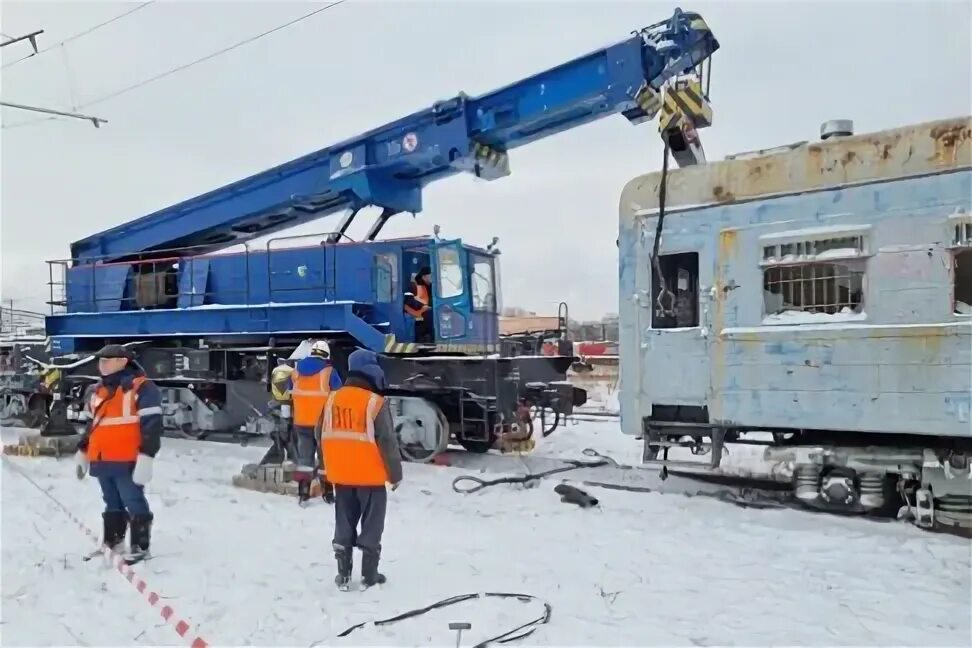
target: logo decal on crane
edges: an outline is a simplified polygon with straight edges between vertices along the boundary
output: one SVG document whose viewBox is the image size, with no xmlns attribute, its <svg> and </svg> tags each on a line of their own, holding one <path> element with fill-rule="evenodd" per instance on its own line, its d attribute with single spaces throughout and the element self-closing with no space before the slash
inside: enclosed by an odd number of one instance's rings
<svg viewBox="0 0 972 648">
<path fill-rule="evenodd" d="M 410 132 L 405 135 L 402 141 L 402 146 L 405 151 L 409 153 L 413 152 L 417 148 L 418 142 L 417 136 L 414 132 Z"/>
</svg>

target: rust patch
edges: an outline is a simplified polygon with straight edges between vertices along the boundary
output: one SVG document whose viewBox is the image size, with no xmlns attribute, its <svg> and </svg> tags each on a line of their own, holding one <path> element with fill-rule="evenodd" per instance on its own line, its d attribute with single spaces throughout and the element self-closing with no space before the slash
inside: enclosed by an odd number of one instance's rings
<svg viewBox="0 0 972 648">
<path fill-rule="evenodd" d="M 733 257 L 737 251 L 738 245 L 738 232 L 734 229 L 725 229 L 720 231 L 719 240 L 719 256 L 720 262 L 724 262 Z"/>
<path fill-rule="evenodd" d="M 933 128 L 930 133 L 934 141 L 934 154 L 931 159 L 940 162 L 954 162 L 958 153 L 958 149 L 972 138 L 972 128 L 967 124 L 954 124 L 952 125 Z"/>
<path fill-rule="evenodd" d="M 843 157 L 842 162 L 845 166 L 848 164 L 853 162 L 857 157 L 856 153 L 852 150 L 848 150 Z"/>
<path fill-rule="evenodd" d="M 734 200 L 734 195 L 723 187 L 722 185 L 716 185 L 713 189 L 713 197 L 719 202 L 729 202 Z"/>
</svg>

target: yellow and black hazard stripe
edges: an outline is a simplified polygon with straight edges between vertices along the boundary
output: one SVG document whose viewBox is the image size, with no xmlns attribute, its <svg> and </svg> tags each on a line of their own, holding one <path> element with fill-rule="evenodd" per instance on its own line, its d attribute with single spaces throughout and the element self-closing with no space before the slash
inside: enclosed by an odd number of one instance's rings
<svg viewBox="0 0 972 648">
<path fill-rule="evenodd" d="M 662 107 L 662 98 L 661 93 L 655 90 L 650 86 L 646 84 L 640 89 L 635 98 L 636 101 L 649 120 L 653 119 Z"/>
<path fill-rule="evenodd" d="M 499 344 L 467 343 L 446 343 L 444 344 L 438 344 L 434 345 L 434 350 L 442 352 L 471 353 L 490 353 L 497 352 L 499 348 Z"/>
<path fill-rule="evenodd" d="M 707 24 L 701 16 L 695 15 L 691 20 L 689 24 L 690 28 L 698 32 L 711 32 L 710 28 L 708 28 Z"/>
<path fill-rule="evenodd" d="M 488 167 L 496 171 L 497 175 L 509 175 L 510 171 L 508 153 L 483 143 L 473 142 L 471 153 L 478 164 L 483 167 Z"/>
<path fill-rule="evenodd" d="M 384 342 L 384 352 L 390 354 L 412 354 L 422 351 L 430 351 L 460 353 L 493 353 L 499 351 L 499 344 L 467 343 L 449 343 L 427 344 L 408 342 L 398 342 L 394 334 L 386 334 Z"/>
<path fill-rule="evenodd" d="M 659 131 L 663 133 L 673 129 L 679 127 L 683 117 L 687 117 L 693 126 L 697 128 L 702 128 L 712 125 L 712 109 L 702 90 L 701 82 L 696 79 L 681 81 L 669 86 L 665 93 L 659 120 Z"/>
<path fill-rule="evenodd" d="M 385 353 L 403 354 L 414 353 L 416 349 L 417 345 L 411 342 L 397 342 L 395 334 L 385 335 L 384 348 Z"/>
</svg>

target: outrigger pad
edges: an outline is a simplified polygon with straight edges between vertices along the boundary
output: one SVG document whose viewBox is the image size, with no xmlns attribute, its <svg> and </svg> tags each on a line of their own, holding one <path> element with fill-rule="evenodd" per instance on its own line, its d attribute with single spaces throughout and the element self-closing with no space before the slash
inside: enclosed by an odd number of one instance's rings
<svg viewBox="0 0 972 648">
<path fill-rule="evenodd" d="M 294 478 L 296 471 L 292 463 L 285 464 L 248 464 L 244 466 L 239 474 L 233 476 L 232 481 L 233 485 L 237 487 L 255 491 L 297 497 L 298 485 Z M 310 497 L 321 497 L 321 484 L 315 479 L 311 482 Z"/>
<path fill-rule="evenodd" d="M 80 433 L 67 436 L 45 437 L 37 435 L 22 435 L 17 444 L 8 444 L 3 447 L 3 453 L 9 455 L 39 457 L 58 457 L 73 455 L 76 451 L 81 438 Z"/>
</svg>

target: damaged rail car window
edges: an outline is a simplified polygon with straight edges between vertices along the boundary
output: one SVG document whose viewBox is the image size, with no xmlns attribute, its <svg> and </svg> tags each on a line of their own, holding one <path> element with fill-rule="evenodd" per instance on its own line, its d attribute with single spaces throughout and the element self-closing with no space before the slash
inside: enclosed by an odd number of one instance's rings
<svg viewBox="0 0 972 648">
<path fill-rule="evenodd" d="M 674 296 L 674 303 L 671 308 L 671 312 L 661 312 L 658 306 L 660 284 L 654 267 L 650 267 L 652 292 L 651 321 L 651 329 L 690 328 L 699 326 L 699 301 L 698 296 L 699 274 L 699 254 L 694 252 L 659 255 L 659 263 L 665 286 Z M 667 309 L 671 303 L 671 297 L 662 300 Z"/>
<path fill-rule="evenodd" d="M 764 245 L 762 256 L 764 317 L 771 322 L 789 322 L 796 323 L 826 320 L 834 316 L 850 316 L 862 314 L 864 306 L 864 285 L 866 270 L 864 235 L 854 234 L 822 238 L 810 238 L 786 241 Z"/>
<path fill-rule="evenodd" d="M 952 260 L 953 264 L 952 272 L 953 284 L 953 305 L 954 313 L 960 315 L 972 315 L 972 220 L 957 222 L 954 227 Z"/>
</svg>

